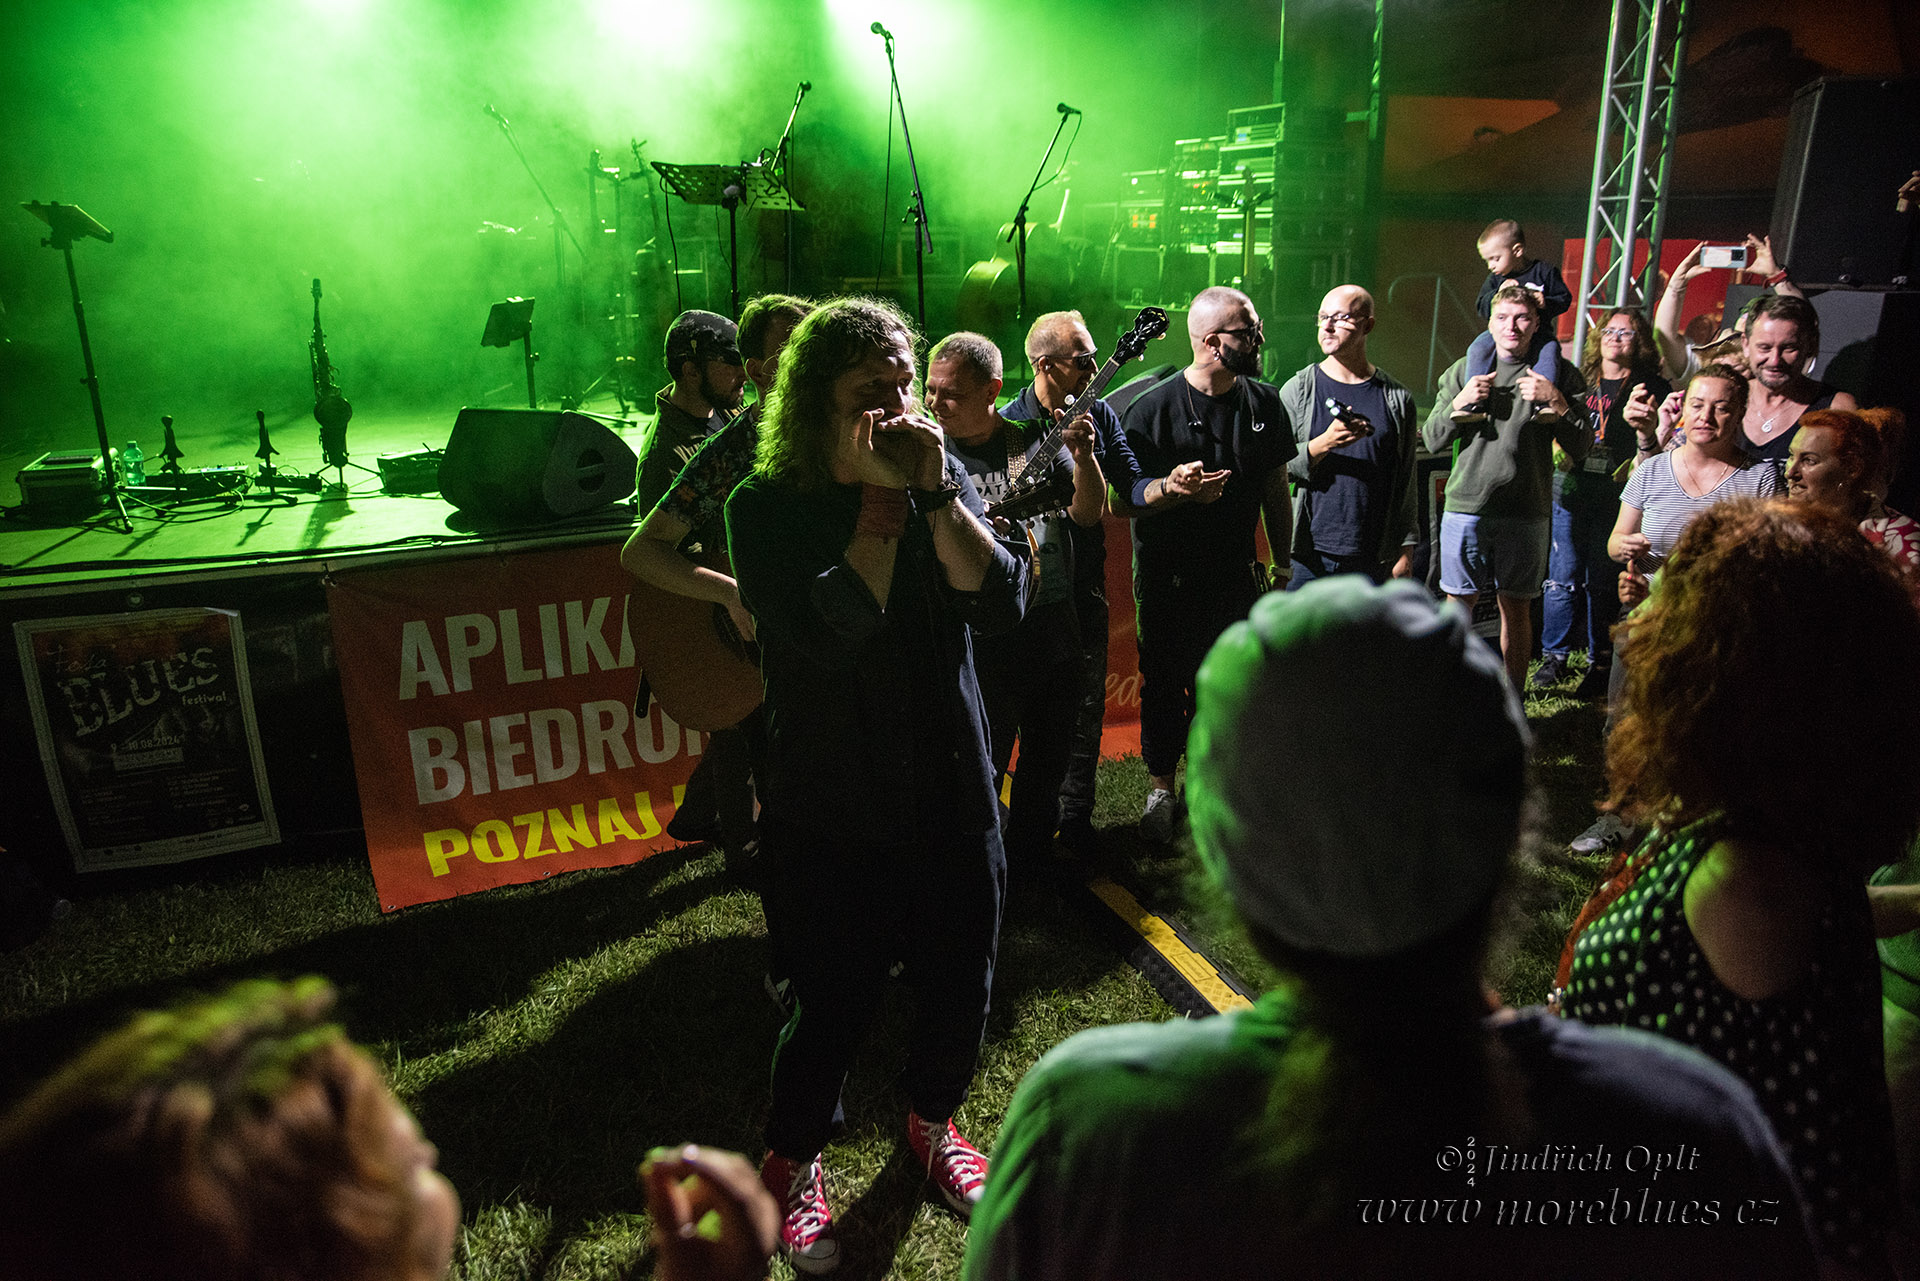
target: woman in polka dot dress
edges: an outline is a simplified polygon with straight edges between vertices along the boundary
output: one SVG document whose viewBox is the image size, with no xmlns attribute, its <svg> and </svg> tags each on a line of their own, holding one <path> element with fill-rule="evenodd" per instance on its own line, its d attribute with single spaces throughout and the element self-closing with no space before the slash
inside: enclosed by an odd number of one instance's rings
<svg viewBox="0 0 1920 1281">
<path fill-rule="evenodd" d="M 1879 972 L 1864 881 L 1871 869 L 1896 859 L 1920 823 L 1920 620 L 1890 563 L 1836 514 L 1776 501 L 1734 500 L 1699 515 L 1674 550 L 1660 595 L 1634 619 L 1622 642 L 1629 673 L 1623 712 L 1607 747 L 1613 801 L 1633 819 L 1653 822 L 1647 871 L 1579 937 L 1563 1009 L 1581 1021 L 1643 1028 L 1692 1045 L 1729 1067 L 1750 1085 L 1791 1158 L 1830 1277 L 1883 1275 L 1897 1184 L 1882 1059 Z"/>
</svg>

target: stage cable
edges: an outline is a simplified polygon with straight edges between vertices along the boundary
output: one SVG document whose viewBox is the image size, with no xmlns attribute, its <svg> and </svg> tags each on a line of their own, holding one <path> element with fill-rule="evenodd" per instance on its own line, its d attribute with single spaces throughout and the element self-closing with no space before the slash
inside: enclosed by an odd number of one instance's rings
<svg viewBox="0 0 1920 1281">
<path fill-rule="evenodd" d="M 676 315 L 685 312 L 681 279 L 681 267 L 677 246 L 677 239 L 673 227 L 671 215 L 671 193 L 667 190 L 663 176 L 656 171 L 655 179 L 660 188 L 662 206 L 665 211 L 666 223 L 669 234 L 676 299 Z"/>
</svg>

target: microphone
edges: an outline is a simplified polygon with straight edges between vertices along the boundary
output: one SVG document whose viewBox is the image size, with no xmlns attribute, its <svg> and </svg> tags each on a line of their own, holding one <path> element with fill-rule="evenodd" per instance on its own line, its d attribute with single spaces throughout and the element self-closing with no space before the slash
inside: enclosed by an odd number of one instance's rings
<svg viewBox="0 0 1920 1281">
<path fill-rule="evenodd" d="M 1078 115 L 1083 114 L 1079 109 L 1074 108 L 1063 102 L 1057 104 L 1056 110 L 1059 114 L 1066 115 Z"/>
<path fill-rule="evenodd" d="M 486 113 L 504 127 L 507 127 L 509 122 L 490 102 L 484 109 Z"/>
<path fill-rule="evenodd" d="M 893 40 L 893 34 L 884 27 L 882 23 L 878 21 L 873 21 L 870 26 L 870 31 L 875 34 L 879 34 L 889 40 Z"/>
<path fill-rule="evenodd" d="M 810 81 L 801 81 L 799 84 L 799 90 L 802 95 L 811 91 L 812 86 Z"/>
</svg>

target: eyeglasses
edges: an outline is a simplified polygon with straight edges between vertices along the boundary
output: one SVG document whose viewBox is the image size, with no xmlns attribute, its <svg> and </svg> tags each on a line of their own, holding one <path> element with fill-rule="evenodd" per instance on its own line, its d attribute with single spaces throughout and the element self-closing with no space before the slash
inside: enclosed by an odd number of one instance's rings
<svg viewBox="0 0 1920 1281">
<path fill-rule="evenodd" d="M 1356 325 L 1359 320 L 1367 317 L 1360 314 L 1347 312 L 1321 313 L 1316 318 L 1322 326 L 1333 326 L 1348 327 Z"/>
<path fill-rule="evenodd" d="M 1044 358 L 1055 363 L 1069 365 L 1078 370 L 1087 371 L 1093 370 L 1098 366 L 1097 350 L 1084 353 L 1070 354 L 1049 354 Z"/>
<path fill-rule="evenodd" d="M 1250 336 L 1254 342 L 1262 342 L 1264 337 L 1262 324 L 1257 322 L 1253 325 L 1233 328 L 1226 328 L 1214 331 L 1214 333 Z"/>
<path fill-rule="evenodd" d="M 1615 339 L 1629 339 L 1634 337 L 1634 329 L 1627 327 L 1610 327 L 1600 330 L 1602 336 Z"/>
</svg>

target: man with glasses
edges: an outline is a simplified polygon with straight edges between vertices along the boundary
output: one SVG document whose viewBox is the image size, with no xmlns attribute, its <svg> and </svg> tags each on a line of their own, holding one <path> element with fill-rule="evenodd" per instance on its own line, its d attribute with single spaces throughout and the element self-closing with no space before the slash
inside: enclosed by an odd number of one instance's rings
<svg viewBox="0 0 1920 1281">
<path fill-rule="evenodd" d="M 1294 484 L 1290 591 L 1317 577 L 1360 572 L 1376 583 L 1410 574 L 1416 505 L 1415 480 L 1416 426 L 1412 394 L 1367 359 L 1367 338 L 1375 324 L 1373 297 L 1363 288 L 1347 284 L 1330 291 L 1320 305 L 1315 332 L 1324 359 L 1300 371 L 1279 390 L 1280 402 L 1291 424 L 1297 451 L 1287 467 Z"/>
<path fill-rule="evenodd" d="M 1142 472 L 1122 432 L 1119 415 L 1103 400 L 1078 403 L 1100 363 L 1090 330 L 1079 311 L 1055 311 L 1037 317 L 1026 336 L 1025 351 L 1034 370 L 1034 382 L 1000 412 L 1014 421 L 1048 421 L 1065 414 L 1070 404 L 1092 421 L 1094 454 L 1121 510 L 1147 510 L 1195 494 L 1202 481 L 1198 462 L 1178 467 L 1159 484 Z M 1079 853 L 1091 853 L 1094 843 L 1092 820 L 1096 775 L 1105 710 L 1109 641 L 1109 606 L 1105 593 L 1106 533 L 1103 521 L 1087 527 L 1065 524 L 1073 562 L 1073 600 L 1080 654 L 1079 700 L 1070 758 L 1060 794 L 1058 833 L 1063 844 Z"/>
<path fill-rule="evenodd" d="M 1198 294 L 1187 315 L 1192 364 L 1135 399 L 1122 419 L 1127 439 L 1144 474 L 1167 478 L 1150 482 L 1143 495 L 1153 510 L 1134 513 L 1134 585 L 1140 658 L 1142 752 L 1152 784 L 1140 825 L 1141 839 L 1161 844 L 1171 839 L 1181 809 L 1173 785 L 1193 712 L 1193 684 L 1201 659 L 1225 627 L 1248 615 L 1265 569 L 1256 570 L 1255 527 L 1264 515 L 1269 546 L 1281 554 L 1292 545 L 1288 465 L 1296 450 L 1293 431 L 1273 385 L 1258 380 L 1264 332 L 1251 298 L 1236 289 L 1216 286 Z M 1179 493 L 1173 475 L 1182 467 L 1199 472 L 1191 494 Z"/>
</svg>

